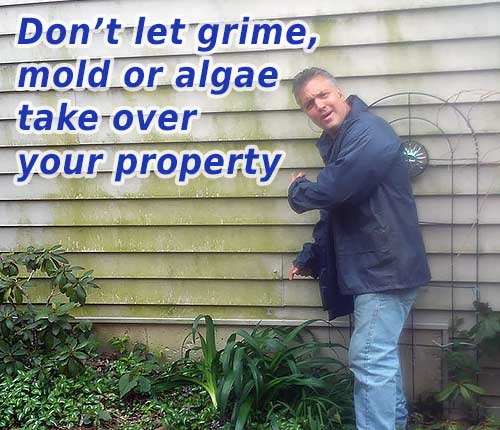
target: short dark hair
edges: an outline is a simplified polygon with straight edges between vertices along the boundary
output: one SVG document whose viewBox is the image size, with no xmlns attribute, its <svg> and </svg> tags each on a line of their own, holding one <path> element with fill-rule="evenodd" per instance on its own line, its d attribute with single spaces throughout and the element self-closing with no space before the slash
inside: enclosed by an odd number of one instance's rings
<svg viewBox="0 0 500 430">
<path fill-rule="evenodd" d="M 338 86 L 337 82 L 334 76 L 329 72 L 321 68 L 316 67 L 312 67 L 303 70 L 296 75 L 295 76 L 293 82 L 293 93 L 296 99 L 298 93 L 303 87 L 307 83 L 312 79 L 317 76 L 321 76 L 329 80 L 333 85 Z"/>
</svg>

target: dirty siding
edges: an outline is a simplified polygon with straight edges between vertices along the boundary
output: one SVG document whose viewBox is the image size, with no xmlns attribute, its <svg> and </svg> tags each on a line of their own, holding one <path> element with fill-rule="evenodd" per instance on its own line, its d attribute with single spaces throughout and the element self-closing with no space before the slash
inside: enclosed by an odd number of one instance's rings
<svg viewBox="0 0 500 430">
<path fill-rule="evenodd" d="M 475 320 L 472 303 L 478 296 L 500 311 L 500 91 L 500 2 L 465 0 L 383 0 L 375 2 L 322 0 L 275 2 L 260 0 L 252 2 L 194 0 L 189 2 L 142 0 L 140 13 L 168 21 L 179 15 L 194 28 L 198 22 L 239 20 L 244 13 L 256 19 L 304 19 L 322 39 L 315 53 L 281 49 L 221 49 L 214 54 L 215 62 L 277 63 L 283 79 L 279 90 L 272 92 L 232 93 L 226 98 L 209 98 L 202 92 L 175 92 L 168 83 L 177 62 L 198 62 L 191 46 L 159 49 L 128 47 L 138 13 L 133 1 L 0 1 L 0 224 L 0 251 L 13 250 L 30 245 L 61 243 L 70 253 L 72 261 L 94 270 L 102 289 L 90 293 L 89 303 L 77 315 L 109 319 L 97 326 L 104 337 L 128 330 L 133 336 L 172 353 L 194 315 L 208 312 L 227 329 L 261 320 L 266 324 L 293 324 L 302 319 L 324 317 L 314 281 L 286 281 L 290 263 L 303 242 L 309 239 L 317 214 L 294 215 L 287 206 L 286 193 L 290 174 L 301 169 L 314 178 L 322 164 L 313 145 L 320 132 L 298 111 L 290 92 L 292 76 L 304 67 L 316 65 L 331 69 L 348 93 L 356 93 L 370 103 L 389 94 L 411 91 L 428 93 L 450 101 L 470 119 L 475 135 L 453 109 L 430 97 L 412 96 L 411 115 L 437 123 L 444 135 L 426 121 L 412 121 L 411 134 L 430 151 L 431 167 L 413 183 L 434 281 L 421 292 L 411 322 L 417 331 L 404 337 L 404 355 L 416 360 L 406 377 L 414 382 L 412 394 L 439 387 L 441 378 L 439 354 L 432 341 L 443 342 L 451 315 Z M 95 180 L 44 179 L 36 176 L 27 187 L 14 187 L 12 180 L 17 170 L 14 152 L 19 149 L 105 149 L 111 161 L 116 150 L 239 150 L 250 143 L 267 150 L 283 150 L 288 154 L 273 184 L 262 188 L 244 177 L 210 180 L 199 176 L 183 188 L 154 176 L 128 180 L 121 188 L 110 185 L 111 163 L 105 164 Z M 88 15 L 89 9 L 103 15 L 118 15 L 126 25 L 122 46 L 109 50 L 97 37 L 91 48 L 13 48 L 17 17 L 26 11 L 48 19 L 70 21 Z M 20 93 L 13 90 L 18 63 L 71 61 L 79 56 L 115 58 L 113 87 L 107 92 L 42 92 Z M 77 106 L 96 105 L 104 116 L 100 132 L 92 135 L 27 136 L 16 133 L 14 110 L 22 100 L 30 100 L 33 104 L 55 106 L 61 98 L 71 98 Z M 204 111 L 189 135 L 136 134 L 114 135 L 106 127 L 106 120 L 115 107 L 120 106 L 198 106 Z M 163 62 L 170 70 L 155 92 L 128 92 L 118 87 L 118 70 L 137 59 L 145 63 Z M 408 115 L 407 97 L 394 97 L 375 107 L 377 113 L 391 121 Z M 393 125 L 402 136 L 408 135 L 408 122 L 396 121 Z M 34 295 L 41 300 L 46 288 L 41 279 Z M 497 402 L 498 387 L 490 387 L 488 401 Z M 500 374 L 494 363 L 488 367 L 492 375 Z M 347 320 L 338 322 L 348 336 Z M 434 372 L 427 372 L 429 360 L 435 363 Z M 481 163 L 478 170 L 474 164 L 476 153 Z"/>
</svg>

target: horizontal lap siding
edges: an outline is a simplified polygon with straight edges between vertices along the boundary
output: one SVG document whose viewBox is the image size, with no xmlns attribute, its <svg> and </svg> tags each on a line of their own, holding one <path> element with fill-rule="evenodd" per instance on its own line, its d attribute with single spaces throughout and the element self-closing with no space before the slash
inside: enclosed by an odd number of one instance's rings
<svg viewBox="0 0 500 430">
<path fill-rule="evenodd" d="M 500 50 L 497 36 L 476 38 L 429 41 L 425 41 L 372 45 L 319 47 L 315 52 L 306 56 L 297 50 L 238 52 L 217 53 L 213 55 L 214 62 L 237 63 L 251 62 L 260 65 L 271 62 L 278 66 L 284 79 L 291 79 L 300 68 L 316 65 L 333 69 L 339 77 L 426 73 L 435 72 L 455 72 L 498 68 L 498 54 Z M 180 55 L 178 56 L 167 56 L 141 57 L 141 63 L 146 64 L 164 63 L 168 72 L 157 80 L 159 85 L 168 84 L 174 72 L 176 64 L 184 62 L 198 64 L 198 57 L 194 55 Z M 7 91 L 13 88 L 15 82 L 17 63 L 0 65 L 0 91 Z M 134 58 L 116 58 L 110 80 L 111 86 L 119 85 L 120 71 L 129 64 L 134 62 Z M 492 55 L 486 56 L 476 48 L 478 42 Z M 406 61 L 398 61 L 403 55 Z M 365 58 L 372 58 L 368 63 Z M 450 62 L 451 57 L 454 61 Z"/>
<path fill-rule="evenodd" d="M 285 168 L 279 170 L 273 183 L 265 187 L 259 186 L 254 179 L 245 178 L 241 174 L 230 180 L 219 179 L 215 180 L 202 177 L 191 179 L 184 187 L 179 187 L 172 181 L 166 181 L 153 174 L 144 179 L 134 178 L 127 179 L 121 187 L 115 187 L 111 185 L 112 173 L 101 173 L 91 181 L 68 180 L 60 177 L 48 179 L 34 175 L 28 187 L 13 187 L 14 174 L 0 175 L 0 201 L 36 199 L 52 200 L 67 199 L 100 199 L 147 198 L 226 197 L 285 197 L 291 174 L 298 168 Z M 476 190 L 476 167 L 470 166 L 457 166 L 452 170 L 447 166 L 429 167 L 426 172 L 414 181 L 414 191 L 417 196 L 448 195 L 453 192 L 460 195 L 474 195 Z M 481 166 L 479 173 L 479 195 L 500 194 L 499 171 L 497 164 Z M 302 169 L 311 180 L 316 177 L 318 169 Z"/>
<path fill-rule="evenodd" d="M 202 312 L 228 321 L 273 321 L 324 318 L 316 283 L 309 280 L 288 282 L 288 270 L 303 241 L 309 240 L 318 213 L 294 214 L 288 207 L 286 195 L 290 174 L 302 169 L 313 180 L 323 165 L 313 145 L 320 131 L 298 110 L 291 93 L 291 78 L 302 68 L 317 65 L 332 70 L 348 93 L 357 93 L 369 103 L 393 93 L 412 91 L 428 93 L 450 102 L 470 119 L 475 136 L 451 106 L 442 106 L 440 99 L 412 94 L 410 115 L 433 122 L 412 120 L 412 137 L 427 147 L 431 166 L 412 182 L 433 277 L 431 283 L 421 291 L 412 317 L 415 324 L 446 326 L 452 313 L 474 322 L 473 301 L 478 290 L 480 298 L 500 310 L 500 97 L 500 1 L 431 0 L 402 2 L 398 0 L 335 2 L 328 0 L 273 2 L 258 0 L 249 5 L 246 13 L 254 18 L 304 19 L 322 40 L 313 55 L 289 49 L 247 49 L 239 53 L 232 45 L 213 54 L 216 62 L 278 63 L 283 79 L 276 92 L 233 92 L 225 98 L 208 98 L 205 91 L 175 92 L 169 82 L 176 64 L 199 62 L 191 47 L 153 49 L 128 46 L 138 12 L 131 1 L 92 1 L 0 2 L 0 183 L 0 250 L 5 251 L 36 244 L 63 243 L 73 263 L 94 269 L 101 288 L 90 292 L 88 305 L 76 311 L 82 316 L 100 317 L 189 319 Z M 120 150 L 240 150 L 250 143 L 265 151 L 284 150 L 287 156 L 273 184 L 263 187 L 240 175 L 233 179 L 195 178 L 182 188 L 153 174 L 147 179 L 128 179 L 121 188 L 110 185 L 113 155 Z M 102 14 L 120 16 L 126 26 L 122 47 L 106 50 L 98 34 L 92 48 L 52 49 L 42 46 L 18 50 L 13 47 L 17 16 L 22 12 L 68 21 L 88 15 L 89 8 Z M 80 57 L 115 57 L 111 90 L 104 92 L 75 91 L 14 92 L 15 71 L 20 62 L 71 62 Z M 12 180 L 17 170 L 15 153 L 18 148 L 45 150 L 103 149 L 109 154 L 101 172 L 92 180 L 43 179 L 35 174 L 29 186 L 15 187 Z M 54 107 L 64 98 L 79 106 L 94 105 L 104 114 L 100 131 L 92 135 L 26 136 L 15 131 L 15 108 L 23 101 Z M 198 106 L 204 111 L 189 135 L 149 133 L 112 134 L 107 123 L 112 110 L 118 106 Z M 182 2 L 144 0 L 140 11 L 168 20 L 179 15 L 191 25 L 190 38 L 197 23 L 210 20 L 225 22 L 241 18 L 243 11 L 237 1 L 193 1 L 188 9 Z M 155 92 L 128 92 L 118 87 L 121 68 L 135 61 L 167 64 L 168 71 Z M 388 98 L 373 110 L 394 124 L 396 131 L 405 139 L 408 133 L 408 116 L 407 96 Z M 426 378 L 418 364 L 437 351 L 430 341 L 416 349 L 416 390 L 435 388 L 439 374 Z M 42 301 L 48 287 L 44 279 L 35 279 L 34 301 Z M 153 345 L 158 332 L 144 326 L 145 335 Z M 481 164 L 476 168 L 476 151 Z"/>
<path fill-rule="evenodd" d="M 260 198 L 259 203 L 260 212 L 255 212 L 255 202 L 252 197 L 240 198 L 203 198 L 171 198 L 167 205 L 163 199 L 137 199 L 65 200 L 34 200 L 4 201 L 0 208 L 1 226 L 104 226 L 108 225 L 141 226 L 145 223 L 156 226 L 173 225 L 295 225 L 299 224 L 310 225 L 318 220 L 317 213 L 313 212 L 298 215 L 289 210 L 287 199 L 283 197 Z M 461 224 L 473 224 L 476 219 L 476 196 L 429 196 L 417 195 L 416 200 L 421 223 L 429 223 L 450 224 L 452 205 L 454 210 L 454 222 Z M 481 225 L 500 224 L 500 195 L 482 195 L 479 200 L 480 209 L 479 220 Z"/>
<path fill-rule="evenodd" d="M 329 0 L 316 0 L 306 4 L 300 0 L 288 0 L 286 6 L 265 0 L 255 0 L 246 10 L 254 19 L 287 18 L 333 15 L 358 14 L 397 10 L 450 7 L 451 9 L 458 6 L 479 5 L 487 3 L 498 3 L 493 0 L 415 0 L 407 1 L 403 4 L 398 0 L 384 0 L 373 3 L 357 0 L 332 4 Z M 151 14 L 157 17 L 182 17 L 185 22 L 194 23 L 204 21 L 227 21 L 240 19 L 243 11 L 241 3 L 228 0 L 215 0 L 208 2 L 201 0 L 189 0 L 189 7 L 175 0 L 148 0 L 141 3 L 141 12 Z M 89 7 L 96 11 L 101 15 L 119 15 L 125 26 L 131 26 L 137 20 L 137 10 L 131 7 L 132 0 L 115 1 L 111 3 L 104 0 L 68 0 L 49 2 L 55 4 L 48 5 L 43 2 L 22 0 L 23 3 L 28 3 L 30 12 L 45 19 L 62 20 L 78 20 L 88 15 Z M 2 34 L 10 34 L 15 32 L 18 13 L 24 6 L 18 7 L 7 7 L 0 9 L 0 21 L 2 25 Z M 0 6 L 17 3 L 13 1 L 0 1 Z"/>
<path fill-rule="evenodd" d="M 26 247 L 33 243 L 48 245 L 52 243 L 61 243 L 65 248 L 80 252 L 213 252 L 257 253 L 270 252 L 274 253 L 295 252 L 299 250 L 298 242 L 302 243 L 310 239 L 311 226 L 265 226 L 261 225 L 247 226 L 179 226 L 130 226 L 54 227 L 0 227 L 0 248 L 7 249 Z M 476 236 L 479 235 L 479 247 L 477 251 L 481 254 L 500 254 L 500 225 L 482 225 L 478 226 L 460 225 L 449 226 L 423 224 L 422 229 L 428 253 L 441 254 L 453 252 L 461 254 L 474 254 L 476 250 Z M 454 242 L 450 243 L 452 231 Z"/>
<path fill-rule="evenodd" d="M 481 23 L 470 23 L 470 7 L 412 10 L 360 15 L 353 19 L 352 15 L 342 16 L 326 16 L 306 17 L 302 20 L 316 33 L 320 36 L 319 47 L 338 46 L 346 46 L 383 43 L 410 42 L 426 40 L 442 40 L 458 38 L 498 36 L 493 15 L 499 11 L 499 4 L 485 4 L 480 6 L 481 13 L 490 17 Z M 113 58 L 129 58 L 150 56 L 191 54 L 195 53 L 195 47 L 191 45 L 168 45 L 156 48 L 136 46 L 132 46 L 134 27 L 128 27 L 121 33 L 122 45 L 113 49 Z M 15 50 L 13 49 L 15 37 L 13 34 L 0 35 L 0 49 L 6 52 L 3 62 L 31 62 L 41 59 L 45 61 L 52 60 L 68 60 L 68 56 L 43 45 Z M 105 46 L 102 34 L 98 33 L 92 37 L 92 43 L 84 47 L 71 49 L 72 59 L 81 56 L 94 58 L 110 56 L 110 50 Z M 191 23 L 184 35 L 185 40 L 196 40 L 196 23 Z M 216 48 L 214 52 L 234 52 L 236 48 L 232 45 Z M 165 16 L 165 23 L 171 22 L 172 13 Z M 248 46 L 240 49 L 254 51 L 259 48 Z M 422 22 L 426 23 L 425 32 L 422 31 Z M 284 19 L 285 24 L 291 23 L 291 19 Z M 279 47 L 266 48 L 279 50 Z M 145 22 L 153 22 L 150 18 Z M 365 32 L 368 27 L 371 32 Z"/>
<path fill-rule="evenodd" d="M 39 92 L 13 92 L 5 91 L 1 93 L 3 102 L 0 108 L 0 120 L 15 119 L 13 107 L 17 106 L 25 99 L 36 105 L 56 107 L 59 100 L 76 98 L 81 106 L 91 105 L 97 101 L 103 114 L 109 115 L 117 105 L 126 105 L 134 107 L 155 105 L 160 99 L 163 105 L 169 103 L 175 106 L 183 104 L 199 106 L 204 112 L 223 112 L 289 110 L 298 108 L 291 96 L 292 80 L 283 80 L 277 90 L 272 92 L 250 93 L 231 92 L 226 98 L 215 98 L 201 97 L 197 91 L 178 93 L 169 85 L 159 86 L 155 92 L 129 92 L 120 88 L 113 88 L 105 92 L 59 92 L 55 91 Z M 399 75 L 338 78 L 340 84 L 349 91 L 361 94 L 370 102 L 390 94 L 411 90 L 429 93 L 454 102 L 477 102 L 478 96 L 487 94 L 487 88 L 494 88 L 500 78 L 500 70 L 475 70 L 454 72 L 439 72 L 414 75 Z M 439 100 L 414 96 L 413 102 L 420 100 L 425 103 L 440 104 Z M 389 99 L 384 104 L 400 104 L 407 101 L 403 98 Z M 498 101 L 500 97 L 499 93 L 491 92 L 487 100 Z M 468 82 L 468 86 L 479 89 L 475 91 L 464 91 L 464 82 Z M 0 146 L 7 145 L 2 141 Z"/>
</svg>

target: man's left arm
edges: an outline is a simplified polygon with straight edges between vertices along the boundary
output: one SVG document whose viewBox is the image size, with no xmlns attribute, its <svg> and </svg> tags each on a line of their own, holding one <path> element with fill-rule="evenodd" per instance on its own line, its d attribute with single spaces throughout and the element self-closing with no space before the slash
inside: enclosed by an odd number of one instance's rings
<svg viewBox="0 0 500 430">
<path fill-rule="evenodd" d="M 329 208 L 345 204 L 354 204 L 366 198 L 384 177 L 396 159 L 400 156 L 400 142 L 398 137 L 389 125 L 379 117 L 371 117 L 369 121 L 358 120 L 351 124 L 342 141 L 342 146 L 336 160 L 322 168 L 315 183 L 303 177 L 297 178 L 290 186 L 288 190 L 288 198 L 290 206 L 295 212 L 300 213 L 310 210 L 317 209 Z"/>
</svg>

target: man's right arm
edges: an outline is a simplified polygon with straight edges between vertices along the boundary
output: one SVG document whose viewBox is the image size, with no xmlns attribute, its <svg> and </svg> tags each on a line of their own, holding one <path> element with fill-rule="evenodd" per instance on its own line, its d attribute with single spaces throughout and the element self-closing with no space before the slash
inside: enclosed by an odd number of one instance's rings
<svg viewBox="0 0 500 430">
<path fill-rule="evenodd" d="M 342 147 L 336 160 L 323 168 L 320 172 L 316 182 L 310 181 L 304 177 L 298 177 L 290 186 L 288 190 L 288 198 L 290 206 L 296 213 L 302 213 L 309 210 L 329 208 L 345 204 L 355 204 L 369 196 L 372 191 L 383 178 L 394 162 L 401 154 L 400 150 L 401 144 L 397 136 L 389 125 L 380 118 L 371 116 L 361 119 L 350 125 L 342 142 Z"/>
<path fill-rule="evenodd" d="M 324 241 L 328 239 L 328 233 L 329 213 L 327 210 L 320 210 L 320 220 L 314 225 L 313 236 L 314 242 L 308 242 L 304 244 L 302 250 L 294 261 L 289 274 L 289 279 L 293 281 L 295 275 L 310 276 L 316 279 L 319 277 L 321 266 L 321 261 L 322 245 Z"/>
</svg>

